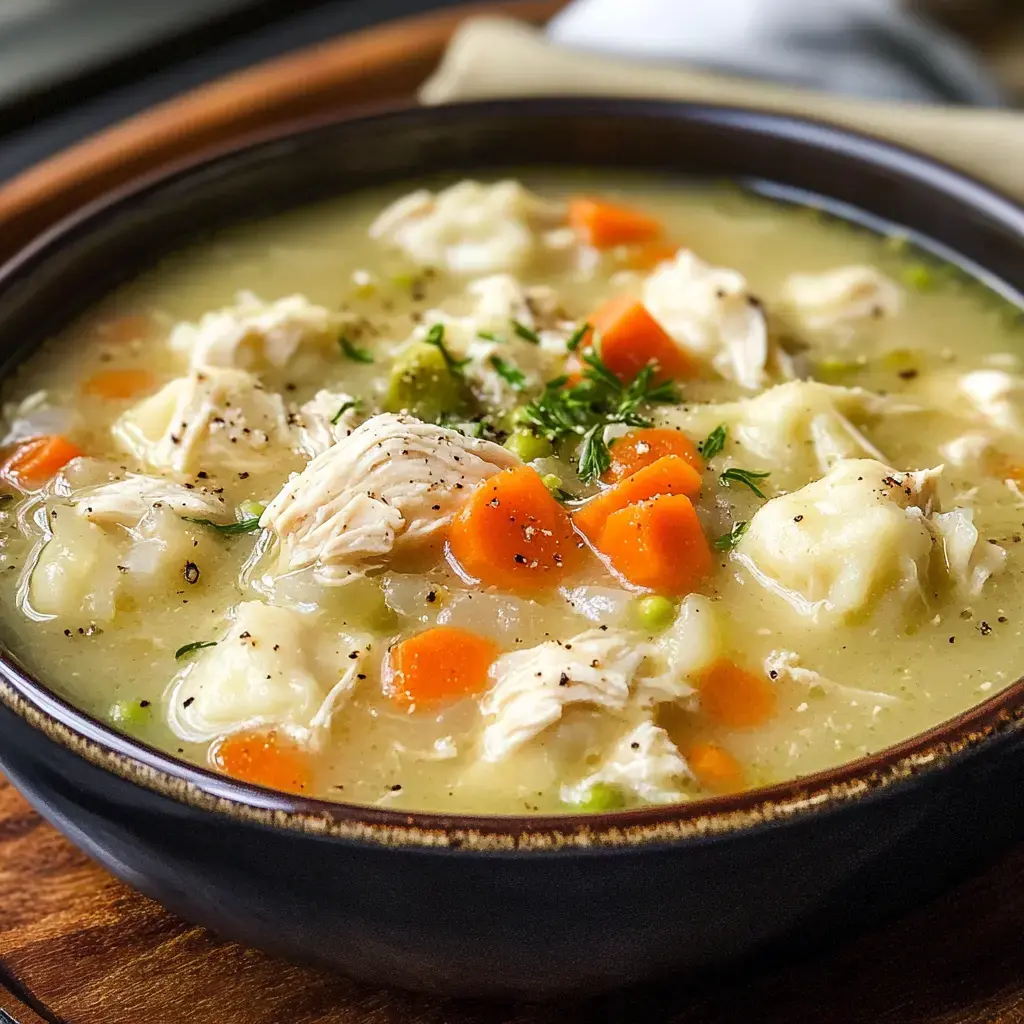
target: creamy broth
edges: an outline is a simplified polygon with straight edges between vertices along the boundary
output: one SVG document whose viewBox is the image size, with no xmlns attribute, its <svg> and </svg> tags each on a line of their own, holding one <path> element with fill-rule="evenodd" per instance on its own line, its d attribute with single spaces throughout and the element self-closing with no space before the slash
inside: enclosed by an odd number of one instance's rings
<svg viewBox="0 0 1024 1024">
<path fill-rule="evenodd" d="M 1024 406 L 1019 329 L 996 294 L 890 238 L 733 190 L 642 178 L 523 176 L 540 201 L 515 193 L 496 214 L 489 188 L 467 200 L 470 218 L 430 228 L 423 209 L 402 210 L 370 238 L 368 228 L 401 191 L 367 193 L 233 229 L 169 258 L 103 302 L 27 362 L 5 389 L 9 498 L 0 513 L 4 640 L 28 667 L 85 710 L 194 763 L 328 799 L 448 812 L 572 811 L 688 799 L 780 781 L 843 763 L 912 736 L 1000 691 L 1017 677 L 1022 599 L 1020 541 L 1024 526 Z M 579 434 L 548 443 L 517 409 L 539 399 L 545 380 L 580 372 L 591 334 L 567 349 L 594 311 L 616 295 L 634 296 L 685 358 L 675 401 L 639 402 L 633 425 L 605 427 L 608 402 L 593 416 L 614 465 L 635 431 L 666 427 L 697 445 L 718 431 L 694 502 L 709 563 L 701 572 L 634 561 L 577 511 L 615 484 L 581 479 Z M 362 479 L 335 449 L 364 429 L 409 430 L 393 417 L 413 387 L 421 416 L 448 415 L 414 442 L 466 453 L 424 515 L 422 540 L 394 543 L 373 533 L 371 557 L 351 537 L 380 529 L 382 506 L 343 524 L 326 516 L 347 472 L 357 493 Z M 498 541 L 490 528 L 437 526 L 429 514 L 468 521 L 474 492 L 508 476 L 525 456 L 557 514 L 579 528 L 541 582 L 507 565 L 490 586 L 450 559 Z M 643 211 L 661 225 L 661 238 L 596 248 L 586 243 L 586 210 L 567 228 L 562 201 L 584 190 Z M 399 645 L 438 626 L 470 632 L 442 693 L 401 698 L 403 664 L 445 685 L 443 654 L 400 661 Z M 86 456 L 39 480 L 20 441 L 60 433 Z M 435 357 L 427 386 L 398 382 L 412 344 Z M 473 282 L 506 271 L 518 297 L 479 293 Z M 188 407 L 170 382 L 189 378 L 193 389 L 228 388 Z M 658 488 L 619 509 L 678 510 Z M 374 472 L 399 474 L 410 453 L 402 440 Z M 192 450 L 196 410 L 221 402 Z M 319 514 L 329 537 L 295 538 Z M 307 517 L 287 520 L 289 501 L 310 503 Z M 701 561 L 681 540 L 672 562 Z M 443 350 L 427 339 L 436 322 L 444 324 Z M 330 445 L 338 463 L 312 477 Z M 673 583 L 635 586 L 644 571 Z M 302 295 L 292 311 L 274 302 Z M 618 230 L 654 233 L 633 221 Z"/>
</svg>

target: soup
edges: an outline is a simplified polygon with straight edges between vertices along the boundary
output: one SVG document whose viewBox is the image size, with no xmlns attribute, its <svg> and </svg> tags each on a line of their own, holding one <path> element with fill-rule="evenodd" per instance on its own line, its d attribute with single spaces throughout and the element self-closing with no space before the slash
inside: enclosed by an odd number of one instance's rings
<svg viewBox="0 0 1024 1024">
<path fill-rule="evenodd" d="M 1024 463 L 1024 381 L 1010 306 L 978 283 L 909 247 L 808 211 L 735 191 L 653 179 L 554 175 L 354 196 L 223 232 L 145 273 L 31 357 L 6 388 L 0 592 L 6 643 L 26 664 L 85 710 L 169 753 L 259 785 L 331 799 L 441 812 L 572 812 L 681 801 L 745 789 L 838 765 L 905 739 L 994 694 L 1014 680 L 1024 602 L 1020 580 Z"/>
</svg>

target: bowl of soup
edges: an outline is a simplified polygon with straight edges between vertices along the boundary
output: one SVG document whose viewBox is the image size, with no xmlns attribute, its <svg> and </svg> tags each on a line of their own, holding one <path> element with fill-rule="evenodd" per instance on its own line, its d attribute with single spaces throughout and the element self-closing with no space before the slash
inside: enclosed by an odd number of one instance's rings
<svg viewBox="0 0 1024 1024">
<path fill-rule="evenodd" d="M 1022 554 L 1024 375 L 1020 305 L 1022 212 L 1010 202 L 928 159 L 824 125 L 744 111 L 663 103 L 562 100 L 475 104 L 305 125 L 195 160 L 101 200 L 52 231 L 0 271 L 3 402 L 0 528 L 0 764 L 40 811 L 110 870 L 175 911 L 232 938 L 378 982 L 467 994 L 538 996 L 600 989 L 679 971 L 697 972 L 754 952 L 834 940 L 926 896 L 1020 832 Z"/>
</svg>

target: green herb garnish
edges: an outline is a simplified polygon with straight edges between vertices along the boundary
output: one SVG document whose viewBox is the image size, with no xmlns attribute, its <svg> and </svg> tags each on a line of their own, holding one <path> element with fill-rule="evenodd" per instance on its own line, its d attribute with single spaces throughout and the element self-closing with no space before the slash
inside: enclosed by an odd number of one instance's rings
<svg viewBox="0 0 1024 1024">
<path fill-rule="evenodd" d="M 706 439 L 698 444 L 698 449 L 704 460 L 709 461 L 719 454 L 723 449 L 727 439 L 728 431 L 726 424 L 720 424 L 710 432 Z"/>
<path fill-rule="evenodd" d="M 511 322 L 514 333 L 523 340 L 538 346 L 541 342 L 540 338 L 535 331 L 518 321 L 514 319 Z"/>
<path fill-rule="evenodd" d="M 566 347 L 569 352 L 575 352 L 587 334 L 591 329 L 591 325 L 587 322 L 585 322 L 577 328 L 566 342 Z"/>
<path fill-rule="evenodd" d="M 492 331 L 478 330 L 477 333 L 477 337 L 485 340 L 497 343 L 501 343 L 502 339 Z"/>
<path fill-rule="evenodd" d="M 567 388 L 568 378 L 564 376 L 548 381 L 540 397 L 520 410 L 517 417 L 553 442 L 580 437 L 579 468 L 580 479 L 587 482 L 601 475 L 610 466 L 610 455 L 604 437 L 604 428 L 615 423 L 635 427 L 648 427 L 653 422 L 639 411 L 641 405 L 679 401 L 676 390 L 670 382 L 653 384 L 654 366 L 644 367 L 626 387 L 609 369 L 596 352 L 590 351 L 583 354 L 583 380 Z"/>
<path fill-rule="evenodd" d="M 354 361 L 369 364 L 373 363 L 374 359 L 369 350 L 360 347 L 356 345 L 346 336 L 342 335 L 339 340 L 340 347 L 345 356 Z"/>
<path fill-rule="evenodd" d="M 514 366 L 499 357 L 499 356 L 495 355 L 490 357 L 490 364 L 498 374 L 501 377 L 516 391 L 522 390 L 526 383 L 526 377 L 524 373 Z"/>
<path fill-rule="evenodd" d="M 445 343 L 445 326 L 441 323 L 435 323 L 429 330 L 424 340 L 439 350 L 444 360 L 446 368 L 454 376 L 460 377 L 464 376 L 464 367 L 472 360 L 466 359 L 457 359 L 451 355 Z"/>
<path fill-rule="evenodd" d="M 748 521 L 737 521 L 733 523 L 730 533 L 726 534 L 715 539 L 713 545 L 716 550 L 723 551 L 727 551 L 733 549 L 739 542 L 748 529 L 750 525 Z"/>
<path fill-rule="evenodd" d="M 728 485 L 734 482 L 746 486 L 758 496 L 763 499 L 767 498 L 755 481 L 761 480 L 770 476 L 770 472 L 747 470 L 735 467 L 731 467 L 723 472 L 719 477 L 719 483 Z"/>
<path fill-rule="evenodd" d="M 331 425 L 336 425 L 347 411 L 356 407 L 358 403 L 354 400 L 350 400 L 343 403 L 339 408 L 335 414 L 331 417 L 330 421 Z"/>
<path fill-rule="evenodd" d="M 183 645 L 176 651 L 174 656 L 176 660 L 180 659 L 186 655 L 199 650 L 216 646 L 217 641 L 197 641 Z"/>
<path fill-rule="evenodd" d="M 260 517 L 253 516 L 230 524 L 219 524 L 209 519 L 188 517 L 181 517 L 186 521 L 209 527 L 222 534 L 229 535 L 248 533 L 253 532 L 259 529 Z"/>
</svg>

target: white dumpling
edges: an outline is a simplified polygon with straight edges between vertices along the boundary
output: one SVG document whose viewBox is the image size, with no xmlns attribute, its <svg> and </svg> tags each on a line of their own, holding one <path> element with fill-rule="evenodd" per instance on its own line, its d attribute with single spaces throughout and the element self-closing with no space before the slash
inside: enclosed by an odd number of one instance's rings
<svg viewBox="0 0 1024 1024">
<path fill-rule="evenodd" d="M 292 477 L 263 513 L 260 525 L 273 532 L 278 541 L 278 572 L 286 572 L 313 566 L 319 581 L 339 585 L 385 563 L 394 550 L 412 547 L 437 535 L 478 484 L 502 469 L 522 464 L 518 458 L 501 446 L 406 416 L 383 414 L 368 420 L 311 461 L 302 472 Z"/>
<path fill-rule="evenodd" d="M 344 392 L 322 389 L 315 394 L 313 398 L 301 405 L 290 417 L 295 434 L 295 446 L 303 454 L 310 458 L 317 456 L 352 432 L 360 419 L 357 403 L 352 396 Z"/>
<path fill-rule="evenodd" d="M 278 395 L 265 391 L 254 376 L 241 370 L 208 367 L 172 381 L 159 391 L 126 411 L 114 424 L 113 433 L 118 444 L 149 467 L 171 474 L 189 475 L 213 465 L 240 470 L 259 468 L 277 445 L 289 444 L 291 437 L 283 403 Z"/>
<path fill-rule="evenodd" d="M 644 281 L 642 295 L 643 304 L 679 345 L 707 361 L 723 376 L 752 391 L 764 387 L 771 376 L 791 377 L 792 373 L 784 354 L 770 341 L 766 317 L 761 303 L 751 295 L 746 279 L 738 271 L 710 266 L 690 251 L 684 249 L 679 251 L 673 261 L 660 264 Z"/>
<path fill-rule="evenodd" d="M 900 288 L 878 270 L 869 266 L 848 266 L 819 273 L 790 275 L 783 284 L 782 299 L 789 312 L 796 317 L 801 326 L 814 330 L 823 330 L 851 325 L 858 321 L 892 316 L 899 312 L 902 296 Z"/>
<path fill-rule="evenodd" d="M 240 603 L 229 628 L 216 642 L 216 646 L 197 651 L 170 684 L 166 702 L 168 724 L 183 741 L 203 742 L 243 729 L 271 726 L 282 728 L 298 740 L 315 744 L 335 713 L 350 696 L 368 648 L 367 639 L 319 629 L 317 616 L 254 601 Z"/>
<path fill-rule="evenodd" d="M 564 209 L 561 204 L 549 202 L 530 192 L 517 182 L 508 180 L 487 184 L 466 180 L 437 193 L 423 189 L 403 197 L 383 210 L 370 227 L 370 236 L 401 251 L 417 265 L 442 269 L 455 273 L 480 275 L 517 270 L 525 264 L 539 247 L 539 232 L 564 220 Z"/>
<path fill-rule="evenodd" d="M 197 323 L 180 322 L 172 330 L 167 343 L 172 351 L 187 358 L 193 368 L 223 367 L 257 371 L 269 367 L 280 369 L 286 366 L 301 349 L 318 351 L 322 354 L 336 353 L 339 334 L 344 320 L 339 314 L 312 303 L 303 295 L 295 294 L 267 303 L 248 290 L 237 293 L 235 305 L 205 313 Z"/>
<path fill-rule="evenodd" d="M 610 785 L 639 801 L 656 804 L 677 802 L 688 798 L 681 786 L 694 778 L 686 761 L 665 730 L 649 720 L 645 720 L 624 734 L 611 749 L 597 770 L 574 786 L 563 788 L 562 797 L 567 803 L 579 803 L 596 784 Z"/>
<path fill-rule="evenodd" d="M 802 469 L 806 466 L 824 472 L 841 459 L 863 457 L 884 459 L 859 428 L 886 410 L 886 400 L 863 389 L 839 387 L 811 381 L 792 381 L 774 387 L 755 397 L 735 402 L 686 406 L 662 413 L 662 421 L 681 428 L 695 438 L 704 437 L 720 424 L 727 425 L 729 441 L 724 455 L 728 461 L 735 445 L 742 449 L 742 464 L 750 466 L 749 456 L 775 471 L 777 466 Z"/>
<path fill-rule="evenodd" d="M 769 500 L 755 513 L 734 554 L 764 586 L 789 602 L 799 613 L 818 619 L 840 618 L 868 610 L 884 593 L 900 594 L 905 601 L 919 595 L 928 571 L 934 540 L 927 518 L 932 509 L 939 469 L 901 474 L 875 459 L 841 460 L 823 477 L 794 492 Z"/>
</svg>

